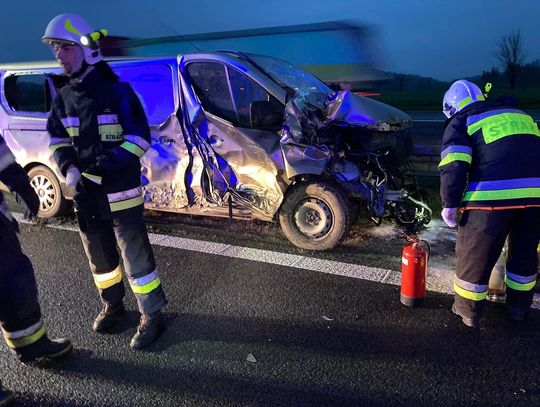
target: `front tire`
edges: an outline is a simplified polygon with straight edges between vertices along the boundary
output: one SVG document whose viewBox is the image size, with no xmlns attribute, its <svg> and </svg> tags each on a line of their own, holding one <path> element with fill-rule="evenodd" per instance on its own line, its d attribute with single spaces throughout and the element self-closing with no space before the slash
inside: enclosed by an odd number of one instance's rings
<svg viewBox="0 0 540 407">
<path fill-rule="evenodd" d="M 352 223 L 352 211 L 345 194 L 337 185 L 324 181 L 316 182 L 303 182 L 294 186 L 286 196 L 279 213 L 279 219 L 282 230 L 286 237 L 297 247 L 310 250 L 326 250 L 331 249 L 341 242 L 348 232 Z"/>
<path fill-rule="evenodd" d="M 30 183 L 38 195 L 40 202 L 38 217 L 43 218 L 48 218 L 62 215 L 70 205 L 63 195 L 61 189 L 58 179 L 55 175 L 49 168 L 40 165 L 32 168 L 28 173 L 30 179 Z"/>
</svg>

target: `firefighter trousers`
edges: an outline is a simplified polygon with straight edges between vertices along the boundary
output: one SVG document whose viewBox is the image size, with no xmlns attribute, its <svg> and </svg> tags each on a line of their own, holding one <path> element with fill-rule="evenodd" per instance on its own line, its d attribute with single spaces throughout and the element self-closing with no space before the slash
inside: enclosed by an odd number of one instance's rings
<svg viewBox="0 0 540 407">
<path fill-rule="evenodd" d="M 465 210 L 460 220 L 456 248 L 458 263 L 454 287 L 456 292 L 455 301 L 456 312 L 465 317 L 480 318 L 484 312 L 488 288 L 488 283 L 491 271 L 496 263 L 507 238 L 508 238 L 508 248 L 505 279 L 507 296 L 506 301 L 509 306 L 525 311 L 529 309 L 532 303 L 534 293 L 533 289 L 536 281 L 538 263 L 537 248 L 540 237 L 540 208 L 536 207 L 515 209 L 495 210 Z"/>
<path fill-rule="evenodd" d="M 38 292 L 33 267 L 29 259 L 23 252 L 15 230 L 0 224 L 0 322 L 5 338 L 9 339 L 10 333 L 14 333 L 11 338 L 13 342 L 24 342 L 26 336 L 32 336 L 42 329 L 41 311 L 38 301 Z"/>
<path fill-rule="evenodd" d="M 125 293 L 121 270 L 120 257 L 123 263 L 123 267 L 130 286 L 135 295 L 140 313 L 147 314 L 157 311 L 164 307 L 167 301 L 157 273 L 155 261 L 143 218 L 141 209 L 135 213 L 131 211 L 127 214 L 118 216 L 111 220 L 88 220 L 78 215 L 80 235 L 100 297 L 104 304 L 117 305 L 122 301 Z"/>
</svg>

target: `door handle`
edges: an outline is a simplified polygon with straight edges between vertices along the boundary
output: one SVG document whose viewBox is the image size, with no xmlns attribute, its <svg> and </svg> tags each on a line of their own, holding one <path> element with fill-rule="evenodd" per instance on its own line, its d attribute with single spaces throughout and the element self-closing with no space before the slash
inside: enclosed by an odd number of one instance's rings
<svg viewBox="0 0 540 407">
<path fill-rule="evenodd" d="M 223 140 L 216 135 L 211 135 L 209 138 L 211 146 L 218 147 L 223 143 Z"/>
</svg>

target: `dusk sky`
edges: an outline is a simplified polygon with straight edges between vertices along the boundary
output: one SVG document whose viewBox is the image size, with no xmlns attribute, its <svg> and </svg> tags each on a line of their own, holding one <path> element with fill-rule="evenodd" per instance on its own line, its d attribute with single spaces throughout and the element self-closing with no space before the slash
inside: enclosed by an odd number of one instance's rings
<svg viewBox="0 0 540 407">
<path fill-rule="evenodd" d="M 3 34 L 0 38 L 0 62 L 7 62 L 52 59 L 52 54 L 40 41 L 48 21 L 56 15 L 65 12 L 79 13 L 95 28 L 107 28 L 111 35 L 141 38 L 238 30 L 342 20 L 347 20 L 372 27 L 377 34 L 375 45 L 379 52 L 378 67 L 389 71 L 423 75 L 445 80 L 479 74 L 497 64 L 495 55 L 497 41 L 515 31 L 520 30 L 527 62 L 540 59 L 540 0 L 456 0 L 452 1 L 422 0 L 276 0 L 264 1 L 242 0 L 199 0 L 190 2 L 182 0 L 29 0 L 22 2 L 4 0 L 2 6 L 2 23 Z"/>
</svg>

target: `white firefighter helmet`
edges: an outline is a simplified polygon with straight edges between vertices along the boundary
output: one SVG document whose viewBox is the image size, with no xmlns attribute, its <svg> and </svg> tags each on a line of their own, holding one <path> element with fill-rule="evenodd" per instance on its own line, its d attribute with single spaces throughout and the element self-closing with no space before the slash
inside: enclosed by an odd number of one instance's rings
<svg viewBox="0 0 540 407">
<path fill-rule="evenodd" d="M 47 26 L 42 41 L 49 45 L 55 41 L 62 42 L 66 42 L 78 45 L 82 48 L 86 62 L 92 66 L 103 59 L 100 48 L 99 39 L 107 35 L 107 31 L 103 29 L 95 32 L 84 19 L 76 14 L 67 13 L 56 16 L 52 19 Z"/>
<path fill-rule="evenodd" d="M 443 112 L 448 119 L 468 105 L 474 102 L 480 101 L 484 101 L 485 97 L 479 87 L 475 84 L 466 80 L 458 80 L 452 84 L 443 97 Z"/>
</svg>

